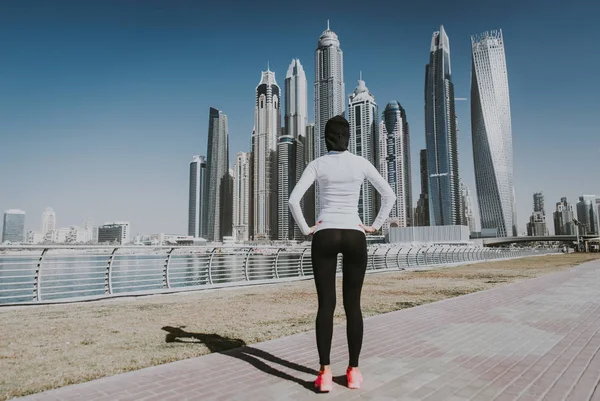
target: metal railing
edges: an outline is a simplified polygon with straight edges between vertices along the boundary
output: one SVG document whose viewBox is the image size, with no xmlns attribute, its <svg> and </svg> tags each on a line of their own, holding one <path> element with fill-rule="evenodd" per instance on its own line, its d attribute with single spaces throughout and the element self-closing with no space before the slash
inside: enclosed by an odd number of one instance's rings
<svg viewBox="0 0 600 401">
<path fill-rule="evenodd" d="M 173 247 L 115 247 L 21 246 L 0 246 L 0 304 L 33 303 L 71 299 L 95 299 L 120 295 L 152 293 L 259 283 L 277 280 L 296 279 L 312 276 L 310 248 L 304 247 Z M 367 271 L 399 270 L 423 267 L 529 256 L 555 252 L 554 250 L 511 249 L 441 246 L 373 246 L 368 249 Z M 341 271 L 342 259 L 338 257 L 338 271 Z"/>
</svg>

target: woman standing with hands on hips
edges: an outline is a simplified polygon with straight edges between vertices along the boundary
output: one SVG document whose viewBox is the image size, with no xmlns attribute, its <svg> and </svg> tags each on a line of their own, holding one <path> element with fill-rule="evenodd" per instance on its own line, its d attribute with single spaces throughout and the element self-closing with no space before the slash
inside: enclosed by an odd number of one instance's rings
<svg viewBox="0 0 600 401">
<path fill-rule="evenodd" d="M 360 303 L 361 292 L 366 271 L 367 255 L 366 233 L 373 233 L 379 230 L 389 215 L 396 197 L 392 189 L 375 168 L 368 160 L 348 152 L 349 136 L 349 123 L 343 116 L 336 116 L 329 120 L 325 127 L 325 140 L 328 153 L 312 161 L 306 168 L 290 196 L 289 203 L 292 215 L 304 235 L 313 235 L 311 253 L 314 277 L 318 298 L 318 309 L 316 321 L 316 338 L 321 367 L 314 385 L 322 392 L 332 391 L 332 374 L 330 366 L 330 354 L 333 331 L 333 319 L 336 302 L 336 274 L 337 256 L 340 252 L 343 256 L 343 303 L 347 320 L 347 336 L 349 352 L 349 363 L 346 373 L 349 388 L 360 388 L 362 376 L 358 368 L 358 363 L 363 337 L 363 322 Z M 364 226 L 358 215 L 358 204 L 361 187 L 366 178 L 381 195 L 382 205 L 372 226 Z M 315 226 L 308 226 L 300 208 L 300 200 L 315 180 L 319 186 L 321 211 Z"/>
</svg>

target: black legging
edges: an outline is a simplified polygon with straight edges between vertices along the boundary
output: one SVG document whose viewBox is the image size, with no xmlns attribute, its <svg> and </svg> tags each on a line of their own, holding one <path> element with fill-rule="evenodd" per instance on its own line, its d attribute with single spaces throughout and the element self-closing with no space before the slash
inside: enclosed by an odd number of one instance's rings
<svg viewBox="0 0 600 401">
<path fill-rule="evenodd" d="M 316 321 L 316 332 L 317 346 L 321 365 L 329 365 L 333 330 L 333 319 L 336 302 L 336 272 L 337 256 L 340 252 L 343 256 L 343 302 L 347 320 L 347 334 L 349 353 L 349 366 L 357 368 L 363 337 L 363 322 L 360 303 L 361 292 L 365 274 L 367 261 L 367 250 L 365 234 L 359 230 L 345 229 L 323 229 L 315 234 L 312 241 L 311 250 L 313 271 L 318 297 L 318 311 Z"/>
</svg>

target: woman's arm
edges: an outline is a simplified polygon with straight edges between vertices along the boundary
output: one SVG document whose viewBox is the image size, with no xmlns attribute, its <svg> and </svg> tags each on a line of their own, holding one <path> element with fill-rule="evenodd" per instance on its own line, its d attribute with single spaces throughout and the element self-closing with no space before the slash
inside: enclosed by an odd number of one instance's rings
<svg viewBox="0 0 600 401">
<path fill-rule="evenodd" d="M 308 189 L 314 182 L 316 178 L 316 170 L 314 162 L 309 163 L 298 182 L 294 188 L 289 198 L 289 207 L 294 218 L 301 231 L 305 235 L 310 235 L 310 229 L 303 215 L 300 205 L 300 201 Z"/>
<path fill-rule="evenodd" d="M 368 160 L 364 159 L 365 167 L 365 176 L 380 194 L 382 199 L 382 203 L 378 214 L 372 226 L 374 229 L 379 230 L 389 216 L 396 198 L 396 196 L 388 183 L 380 174 L 377 170 Z"/>
</svg>

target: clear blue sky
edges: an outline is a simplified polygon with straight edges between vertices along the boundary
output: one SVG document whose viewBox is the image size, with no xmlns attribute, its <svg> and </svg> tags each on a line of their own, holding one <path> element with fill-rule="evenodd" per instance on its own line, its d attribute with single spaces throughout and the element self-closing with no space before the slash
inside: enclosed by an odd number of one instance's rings
<svg viewBox="0 0 600 401">
<path fill-rule="evenodd" d="M 19 207 L 27 212 L 26 228 L 40 230 L 43 209 L 50 205 L 56 210 L 58 226 L 67 226 L 91 217 L 96 224 L 112 220 L 130 220 L 133 232 L 186 232 L 189 163 L 193 154 L 205 154 L 209 106 L 220 108 L 229 116 L 231 165 L 238 151 L 249 151 L 253 120 L 254 90 L 268 61 L 281 87 L 291 58 L 300 57 L 309 81 L 309 119 L 313 117 L 314 50 L 328 18 L 339 37 L 344 55 L 346 93 L 353 91 L 360 72 L 381 108 L 394 98 L 405 106 L 411 130 L 413 169 L 413 194 L 419 197 L 418 150 L 424 147 L 423 99 L 424 67 L 428 60 L 431 34 L 443 24 L 450 38 L 452 68 L 456 97 L 470 97 L 470 34 L 500 28 L 504 31 L 512 110 L 515 180 L 519 228 L 522 232 L 532 209 L 532 192 L 542 190 L 546 195 L 546 211 L 550 215 L 561 195 L 574 202 L 581 193 L 600 194 L 598 163 L 600 159 L 600 132 L 598 124 L 600 81 L 596 78 L 600 57 L 597 49 L 599 2 L 591 0 L 465 1 L 438 0 L 425 2 L 373 1 L 369 2 L 331 1 L 280 2 L 148 0 L 140 1 L 54 1 L 0 0 L 0 210 Z M 460 173 L 475 195 L 470 125 L 469 102 L 458 102 Z"/>
</svg>

